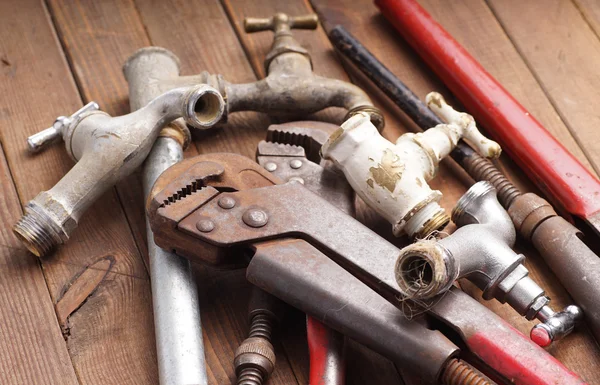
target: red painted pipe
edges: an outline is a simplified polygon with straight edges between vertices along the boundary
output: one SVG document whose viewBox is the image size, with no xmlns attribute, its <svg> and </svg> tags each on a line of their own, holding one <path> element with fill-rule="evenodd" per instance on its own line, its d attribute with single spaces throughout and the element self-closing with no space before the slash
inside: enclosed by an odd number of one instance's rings
<svg viewBox="0 0 600 385">
<path fill-rule="evenodd" d="M 344 337 L 343 335 L 331 329 L 312 317 L 307 316 L 307 336 L 309 351 L 310 362 L 309 385 L 343 385 L 345 382 Z"/>
<path fill-rule="evenodd" d="M 593 175 L 563 146 L 518 102 L 445 30 L 414 0 L 375 0 L 376 4 L 384 15 L 437 74 L 474 117 L 517 163 L 549 198 L 564 208 L 568 213 L 586 220 L 598 233 L 600 229 L 600 181 Z"/>
</svg>

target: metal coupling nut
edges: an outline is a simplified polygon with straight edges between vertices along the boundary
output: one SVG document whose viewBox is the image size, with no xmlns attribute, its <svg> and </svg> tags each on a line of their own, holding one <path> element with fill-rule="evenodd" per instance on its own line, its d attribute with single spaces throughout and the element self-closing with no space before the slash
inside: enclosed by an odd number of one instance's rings
<svg viewBox="0 0 600 385">
<path fill-rule="evenodd" d="M 276 358 L 273 346 L 269 341 L 263 338 L 255 337 L 250 337 L 243 341 L 236 351 L 234 363 L 237 377 L 241 377 L 242 373 L 245 369 L 252 369 L 259 370 L 262 377 L 260 381 L 264 381 L 272 372 L 275 366 Z"/>
</svg>

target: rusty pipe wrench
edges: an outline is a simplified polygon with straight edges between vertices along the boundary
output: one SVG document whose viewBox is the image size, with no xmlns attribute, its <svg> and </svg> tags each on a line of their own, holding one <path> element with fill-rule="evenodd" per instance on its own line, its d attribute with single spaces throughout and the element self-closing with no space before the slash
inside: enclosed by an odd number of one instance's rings
<svg viewBox="0 0 600 385">
<path fill-rule="evenodd" d="M 188 159 L 163 173 L 153 188 L 147 209 L 157 244 L 195 261 L 233 265 L 248 262 L 242 256 L 252 257 L 247 275 L 251 282 L 321 320 L 329 326 L 412 368 L 434 383 L 457 374 L 451 369 L 455 352 L 448 338 L 443 338 L 415 320 L 409 322 L 400 310 L 406 306 L 394 277 L 394 265 L 400 250 L 296 181 L 282 185 L 280 180 L 246 158 L 235 154 L 211 154 Z M 439 320 L 458 334 L 462 344 L 494 372 L 519 384 L 581 384 L 586 383 L 555 359 L 490 311 L 460 291 L 456 291 L 435 300 L 428 307 L 426 315 Z M 259 274 L 280 260 L 279 275 Z M 224 200 L 233 201 L 234 205 L 220 205 Z M 296 274 L 297 281 L 289 279 Z"/>
<path fill-rule="evenodd" d="M 384 15 L 473 115 L 476 119 L 530 177 L 534 183 L 556 203 L 573 216 L 583 219 L 599 237 L 600 235 L 600 180 L 593 175 L 560 143 L 511 95 L 445 30 L 414 0 L 375 0 L 376 4 Z"/>
<path fill-rule="evenodd" d="M 331 202 L 347 214 L 354 216 L 355 212 L 354 201 L 354 192 L 343 175 L 335 171 L 332 163 L 321 158 L 320 149 L 327 139 L 338 127 L 337 125 L 313 121 L 301 121 L 268 126 L 267 140 L 259 142 L 257 150 L 257 162 L 266 169 L 284 181 L 294 181 L 302 183 L 305 187 Z M 323 324 L 313 317 L 307 315 L 307 334 L 310 363 L 309 384 L 314 385 L 343 385 L 345 381 L 345 363 L 344 356 L 345 340 L 343 335 Z"/>
</svg>

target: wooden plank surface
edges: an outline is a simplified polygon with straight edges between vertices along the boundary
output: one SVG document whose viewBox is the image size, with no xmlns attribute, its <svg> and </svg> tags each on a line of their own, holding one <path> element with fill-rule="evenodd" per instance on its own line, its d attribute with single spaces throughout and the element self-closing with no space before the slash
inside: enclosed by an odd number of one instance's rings
<svg viewBox="0 0 600 385">
<path fill-rule="evenodd" d="M 26 4 L 10 1 L 0 2 L 0 92 L 9 96 L 0 105 L 0 137 L 7 157 L 5 164 L 0 151 L 1 211 L 5 223 L 1 235 L 0 261 L 21 274 L 0 275 L 0 287 L 11 291 L 11 297 L 0 295 L 0 304 L 10 311 L 0 315 L 0 348 L 11 339 L 5 335 L 19 325 L 18 343 L 0 351 L 0 383 L 157 384 L 156 358 L 148 275 L 143 261 L 147 259 L 139 174 L 135 175 L 104 195 L 83 218 L 71 241 L 53 256 L 42 260 L 42 270 L 10 234 L 10 227 L 20 214 L 17 198 L 23 205 L 40 191 L 50 187 L 73 166 L 61 144 L 37 156 L 25 155 L 25 137 L 51 124 L 57 115 L 70 113 L 91 99 L 112 115 L 128 113 L 127 84 L 120 70 L 124 61 L 135 49 L 152 44 L 170 49 L 181 59 L 183 75 L 206 71 L 223 74 L 229 82 L 251 82 L 266 75 L 262 62 L 272 43 L 272 32 L 246 34 L 242 28 L 243 16 L 268 17 L 277 11 L 299 16 L 317 10 L 326 28 L 342 23 L 421 97 L 433 89 L 450 95 L 382 17 L 369 0 L 351 1 L 297 0 L 288 2 L 237 0 L 168 0 L 48 1 L 49 14 L 44 3 L 26 0 Z M 597 81 L 594 64 L 598 42 L 598 6 L 593 0 L 555 0 L 541 5 L 539 0 L 527 4 L 489 0 L 421 0 L 422 4 L 456 39 L 586 165 L 597 164 L 600 141 L 592 131 L 598 115 L 590 98 Z M 233 383 L 233 353 L 247 333 L 246 305 L 250 289 L 242 271 L 218 271 L 198 265 L 196 273 L 199 283 L 203 328 L 210 384 Z M 338 58 L 321 27 L 316 31 L 293 31 L 295 37 L 310 51 L 316 74 L 353 81 L 365 89 L 388 118 L 384 135 L 390 139 L 417 128 L 347 62 Z M 185 155 L 229 150 L 251 157 L 271 120 L 260 113 L 235 113 L 225 127 L 196 135 L 196 142 Z M 278 365 L 270 384 L 307 383 L 308 366 L 303 314 L 292 310 L 277 338 Z M 593 384 L 600 384 L 600 352 L 585 329 L 552 347 L 550 352 Z M 348 353 L 349 365 L 348 384 L 401 383 L 398 373 L 389 361 L 350 341 Z M 471 182 L 456 165 L 447 160 L 432 186 L 444 192 L 443 206 L 449 211 Z M 519 244 L 534 278 L 547 288 L 557 307 L 568 303 L 569 298 L 534 250 Z M 511 309 L 494 302 L 485 303 L 525 333 L 532 327 Z M 513 163 L 503 157 L 501 166 L 524 191 L 533 189 Z M 361 218 L 389 238 L 390 225 L 363 209 Z M 315 114 L 314 119 L 340 123 L 346 112 L 336 108 Z M 465 284 L 467 291 L 478 297 L 478 290 Z M 394 241 L 402 247 L 404 238 Z"/>
<path fill-rule="evenodd" d="M 0 309 L 0 384 L 33 384 L 37 383 L 74 385 L 78 383 L 56 316 L 50 296 L 37 258 L 28 252 L 20 243 L 12 232 L 12 224 L 17 221 L 22 213 L 20 204 L 9 170 L 0 145 L 0 220 Z M 0 113 L 0 125 L 4 125 L 4 121 L 8 114 L 6 110 Z M 8 53 L 0 42 L 0 55 L 6 57 Z M 5 68 L 0 77 L 5 77 L 10 69 Z M 12 65 L 18 65 L 16 60 Z"/>
<path fill-rule="evenodd" d="M 596 127 L 600 124 L 600 114 L 594 102 L 600 87 L 600 73 L 597 68 L 600 57 L 600 41 L 575 4 L 570 0 L 538 0 L 523 2 L 510 0 L 506 1 L 488 0 L 488 4 L 511 40 L 520 53 L 532 72 L 537 78 L 544 91 L 581 147 L 597 173 L 600 169 L 600 144 Z M 538 17 L 543 7 L 544 17 Z"/>
</svg>

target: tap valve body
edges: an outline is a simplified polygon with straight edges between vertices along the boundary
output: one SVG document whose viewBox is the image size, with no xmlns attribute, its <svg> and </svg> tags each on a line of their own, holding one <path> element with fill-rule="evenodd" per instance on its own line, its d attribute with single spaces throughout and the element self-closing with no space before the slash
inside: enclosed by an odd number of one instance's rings
<svg viewBox="0 0 600 385">
<path fill-rule="evenodd" d="M 440 161 L 454 149 L 461 138 L 467 139 L 474 144 L 478 152 L 489 157 L 498 157 L 501 151 L 498 144 L 484 137 L 478 130 L 472 117 L 467 114 L 457 112 L 445 103 L 440 94 L 430 93 L 427 98 L 431 105 L 436 106 L 436 111 L 444 114 L 449 124 L 441 124 L 421 133 L 405 133 L 394 144 L 381 136 L 365 114 L 359 114 L 349 119 L 335 132 L 329 138 L 322 148 L 324 158 L 332 160 L 339 166 L 356 192 L 373 208 L 393 225 L 393 231 L 396 236 L 406 233 L 411 237 L 424 238 L 436 230 L 442 229 L 451 220 L 438 203 L 443 195 L 440 191 L 432 190 L 427 183 L 436 175 Z"/>
<path fill-rule="evenodd" d="M 548 305 L 550 300 L 542 289 L 529 277 L 527 268 L 522 265 L 525 256 L 515 253 L 512 249 L 517 234 L 510 218 L 498 201 L 494 187 L 489 182 L 478 182 L 469 189 L 458 202 L 452 213 L 452 219 L 459 227 L 452 235 L 440 240 L 421 240 L 402 249 L 396 263 L 395 272 L 396 280 L 401 290 L 407 297 L 420 300 L 429 299 L 448 290 L 456 279 L 467 278 L 483 291 L 483 298 L 487 300 L 495 298 L 502 303 L 507 303 L 528 320 L 536 318 L 542 322 L 534 327 L 531 333 L 532 340 L 542 346 L 546 346 L 571 332 L 576 322 L 582 318 L 581 311 L 577 306 L 571 305 L 556 314 Z"/>
</svg>

